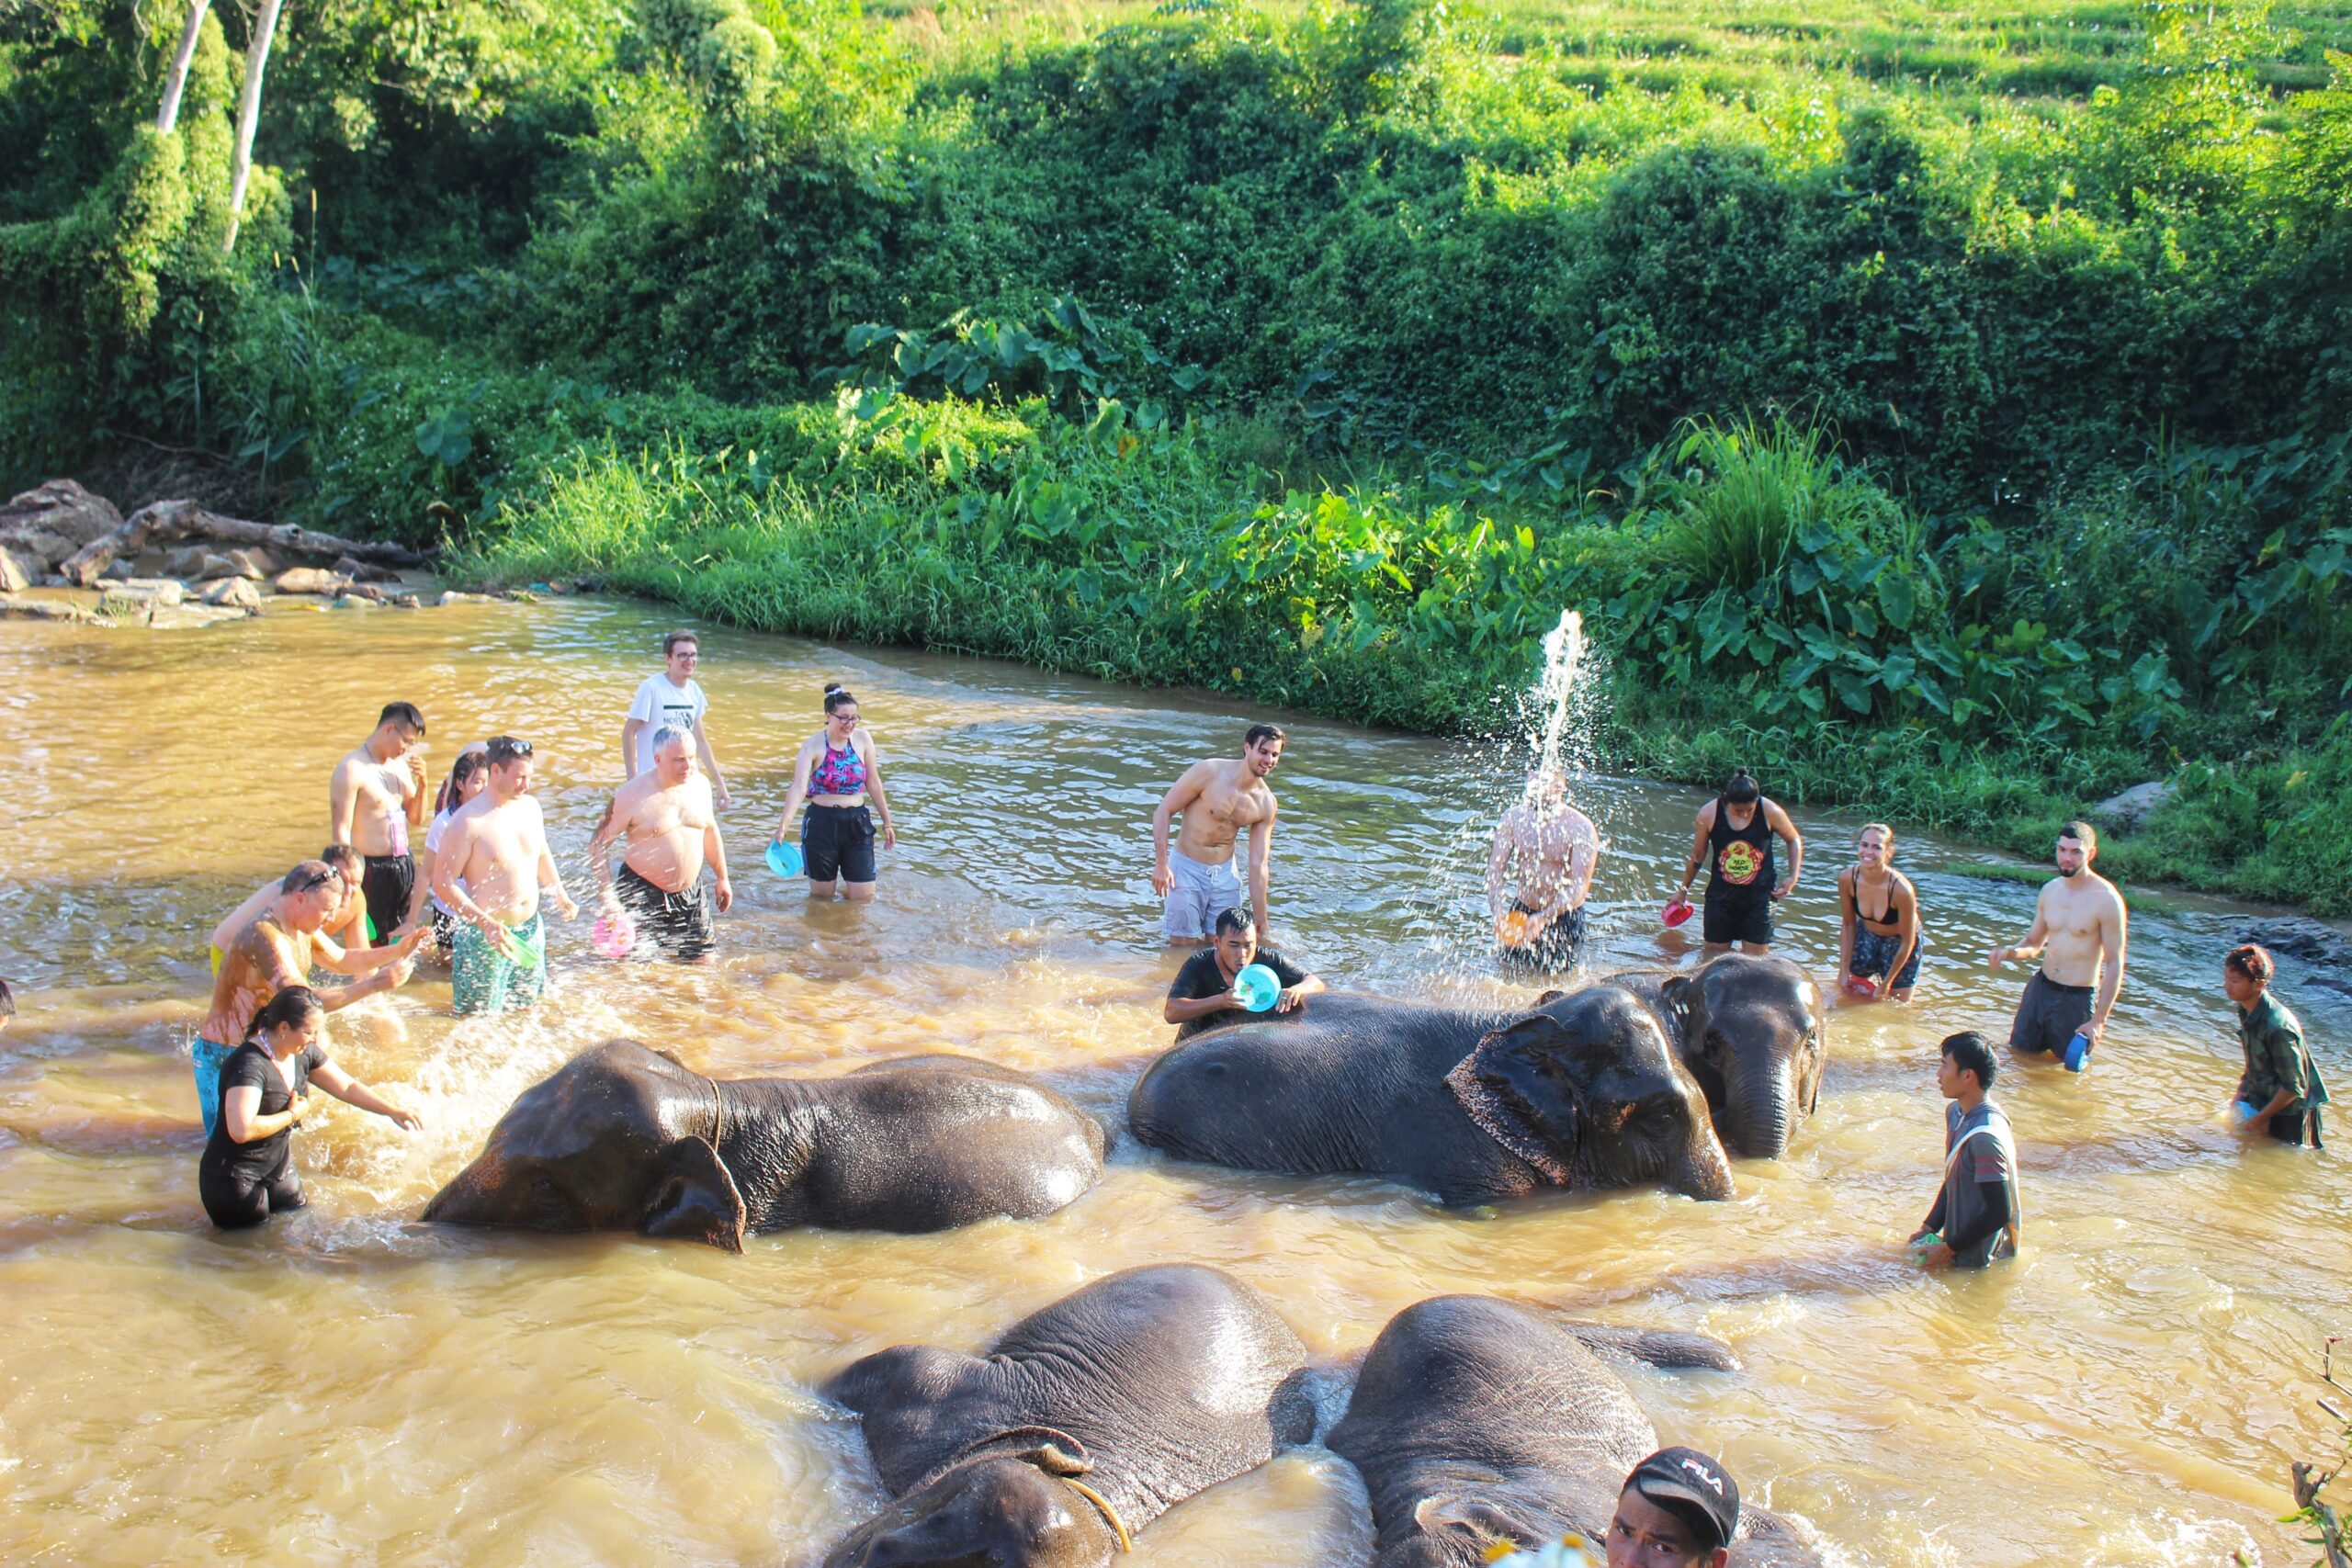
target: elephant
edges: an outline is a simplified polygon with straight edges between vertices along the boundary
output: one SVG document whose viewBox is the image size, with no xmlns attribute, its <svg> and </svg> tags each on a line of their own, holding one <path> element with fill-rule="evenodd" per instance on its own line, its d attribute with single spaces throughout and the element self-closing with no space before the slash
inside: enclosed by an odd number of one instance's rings
<svg viewBox="0 0 2352 1568">
<path fill-rule="evenodd" d="M 1492 1545 L 1507 1538 L 1531 1549 L 1573 1533 L 1603 1542 L 1627 1474 L 1660 1445 L 1651 1422 L 1603 1357 L 1674 1367 L 1736 1368 L 1727 1348 L 1703 1337 L 1568 1326 L 1491 1296 L 1456 1295 L 1426 1300 L 1396 1314 L 1379 1335 L 1362 1364 L 1348 1410 L 1328 1437 L 1329 1449 L 1356 1466 L 1367 1486 L 1375 1532 L 1373 1568 L 1478 1568 Z M 1747 1505 L 1732 1549 L 1733 1568 L 1821 1568 L 1822 1559 L 1788 1523 L 1762 1507 Z"/>
<path fill-rule="evenodd" d="M 885 1061 L 834 1078 L 710 1079 L 636 1042 L 612 1041 L 585 1051 L 521 1095 L 492 1130 L 481 1153 L 429 1202 L 427 1222 L 558 1231 L 634 1229 L 652 1237 L 693 1239 L 741 1253 L 745 1235 L 806 1225 L 919 1233 L 950 1228 L 996 1215 L 1030 1219 L 1059 1209 L 1090 1189 L 1102 1175 L 1106 1136 L 1098 1122 L 1057 1092 L 1020 1074 L 972 1058 L 933 1055 Z"/>
<path fill-rule="evenodd" d="M 1622 986 L 1651 998 L 1682 1061 L 1706 1098 L 1719 1138 L 1729 1153 L 1742 1157 L 1776 1158 L 1785 1155 L 1795 1122 L 1816 1109 L 1826 1051 L 1829 1011 L 1815 982 L 1801 966 L 1781 958 L 1726 952 L 1687 974 L 1634 972 L 1611 976 L 1604 983 Z"/>
<path fill-rule="evenodd" d="M 824 1568 L 989 1565 L 992 1568 L 1102 1568 L 1145 1527 L 1184 1498 L 1267 1462 L 1277 1447 L 1307 1441 L 1315 1425 L 1300 1340 L 1254 1290 L 1207 1266 L 1179 1264 L 1134 1269 L 1099 1280 L 1012 1325 L 984 1358 L 920 1345 L 888 1348 L 853 1363 L 824 1388 L 828 1396 L 857 1413 L 881 1479 L 895 1501 L 832 1548 Z"/>
<path fill-rule="evenodd" d="M 1455 1204 L 1487 1202 L 1551 1188 L 1600 1189 L 1661 1181 L 1696 1199 L 1732 1197 L 1732 1176 L 1698 1087 L 1681 1067 L 1651 1004 L 1629 989 L 1604 985 L 1550 997 L 1526 1014 L 1482 1013 L 1351 994 L 1321 995 L 1299 1022 L 1239 1024 L 1201 1035 L 1161 1055 L 1129 1094 L 1128 1124 L 1141 1143 L 1180 1157 L 1235 1168 L 1302 1175 L 1355 1173 L 1388 1178 Z"/>
</svg>

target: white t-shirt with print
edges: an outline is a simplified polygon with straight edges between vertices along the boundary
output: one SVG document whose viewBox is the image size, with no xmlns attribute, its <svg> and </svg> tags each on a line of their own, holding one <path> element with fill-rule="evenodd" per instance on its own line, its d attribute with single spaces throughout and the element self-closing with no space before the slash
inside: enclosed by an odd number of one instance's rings
<svg viewBox="0 0 2352 1568">
<path fill-rule="evenodd" d="M 635 773 L 640 774 L 653 768 L 654 732 L 665 725 L 691 733 L 696 731 L 708 706 L 707 699 L 698 682 L 690 678 L 683 689 L 673 684 L 665 672 L 648 677 L 638 689 L 627 717 L 642 722 L 645 728 L 637 735 Z"/>
</svg>

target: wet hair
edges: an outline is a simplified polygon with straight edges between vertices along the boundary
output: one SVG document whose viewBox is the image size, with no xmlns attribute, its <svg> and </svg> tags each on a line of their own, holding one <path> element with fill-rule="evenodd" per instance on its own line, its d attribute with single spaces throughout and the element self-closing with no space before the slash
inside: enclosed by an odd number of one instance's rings
<svg viewBox="0 0 2352 1568">
<path fill-rule="evenodd" d="M 1758 800 L 1761 795 L 1760 786 L 1751 774 L 1745 768 L 1736 771 L 1724 785 L 1723 792 L 1724 799 L 1735 804 L 1750 804 Z"/>
<path fill-rule="evenodd" d="M 405 702 L 395 702 L 386 705 L 379 714 L 379 728 L 387 723 L 397 723 L 422 737 L 426 733 L 426 723 L 421 712 L 414 705 Z"/>
<path fill-rule="evenodd" d="M 352 845 L 335 842 L 325 847 L 318 858 L 337 871 L 347 883 L 355 881 L 356 876 L 363 869 L 362 858 Z"/>
<path fill-rule="evenodd" d="M 2075 839 L 2088 851 L 2096 851 L 2098 844 L 2098 833 L 2095 826 L 2086 820 L 2074 819 L 2066 822 L 2060 830 L 2060 837 Z"/>
<path fill-rule="evenodd" d="M 665 723 L 655 729 L 651 740 L 652 750 L 657 752 L 662 748 L 673 741 L 686 741 L 691 739 L 691 732 L 676 726 Z"/>
<path fill-rule="evenodd" d="M 665 659 L 673 654 L 677 646 L 682 643 L 693 643 L 698 648 L 698 636 L 690 630 L 676 630 L 665 635 L 662 641 L 662 649 Z"/>
<path fill-rule="evenodd" d="M 1286 733 L 1282 727 L 1270 723 L 1260 723 L 1250 726 L 1245 735 L 1245 749 L 1254 749 L 1265 740 L 1286 741 Z"/>
<path fill-rule="evenodd" d="M 277 1027 L 300 1027 L 325 1014 L 326 1008 L 315 991 L 306 986 L 294 986 L 279 990 L 254 1017 L 248 1032 L 258 1037 Z"/>
<path fill-rule="evenodd" d="M 1230 933 L 1237 933 L 1254 927 L 1254 918 L 1250 910 L 1237 906 L 1223 909 L 1215 919 L 1213 934 L 1219 937 Z"/>
<path fill-rule="evenodd" d="M 323 860 L 313 859 L 299 863 L 285 874 L 279 885 L 281 893 L 290 895 L 306 893 L 332 880 L 342 880 L 343 874 L 334 865 Z"/>
<path fill-rule="evenodd" d="M 6 980 L 0 980 L 0 1018 L 15 1017 L 17 1013 L 17 1004 L 11 988 Z"/>
<path fill-rule="evenodd" d="M 1966 1031 L 1948 1036 L 1940 1043 L 1940 1055 L 1951 1059 L 1959 1069 L 1974 1073 L 1981 1089 L 1990 1090 L 1997 1074 L 1997 1064 L 1990 1045 L 1979 1032 Z"/>
<path fill-rule="evenodd" d="M 461 750 L 454 761 L 449 775 L 436 795 L 433 807 L 435 814 L 454 808 L 460 801 L 462 789 L 476 773 L 486 771 L 489 764 L 486 746 L 477 749 L 470 747 Z"/>
<path fill-rule="evenodd" d="M 488 763 L 492 766 L 502 765 L 521 758 L 528 758 L 534 753 L 530 742 L 510 736 L 502 735 L 491 738 L 487 742 L 484 754 Z"/>
<path fill-rule="evenodd" d="M 2233 948 L 2225 956 L 2224 962 L 2226 969 L 2250 981 L 2267 984 L 2276 975 L 2276 963 L 2269 952 L 2259 944 L 2246 943 Z"/>
<path fill-rule="evenodd" d="M 857 705 L 858 699 L 844 687 L 838 683 L 830 682 L 825 685 L 822 702 L 823 712 L 830 717 L 842 706 Z"/>
</svg>

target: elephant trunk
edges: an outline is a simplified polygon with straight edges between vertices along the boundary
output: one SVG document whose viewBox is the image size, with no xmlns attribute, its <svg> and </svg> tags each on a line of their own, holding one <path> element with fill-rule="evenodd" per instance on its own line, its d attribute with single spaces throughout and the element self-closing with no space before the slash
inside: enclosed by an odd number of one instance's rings
<svg viewBox="0 0 2352 1568">
<path fill-rule="evenodd" d="M 1768 1061 L 1747 1065 L 1727 1077 L 1728 1103 L 1723 1121 L 1725 1139 L 1734 1154 L 1749 1158 L 1779 1158 L 1786 1153 L 1795 1115 L 1795 1089 L 1786 1062 Z"/>
<path fill-rule="evenodd" d="M 1712 1129 L 1702 1120 L 1695 1136 L 1673 1179 L 1676 1189 L 1685 1195 L 1701 1201 L 1725 1201 L 1736 1196 L 1729 1162 Z"/>
</svg>

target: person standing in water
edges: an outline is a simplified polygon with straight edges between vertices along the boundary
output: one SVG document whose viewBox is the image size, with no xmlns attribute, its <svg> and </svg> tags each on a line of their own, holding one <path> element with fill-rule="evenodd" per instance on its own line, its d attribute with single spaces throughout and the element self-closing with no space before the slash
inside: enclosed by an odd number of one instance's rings
<svg viewBox="0 0 2352 1568">
<path fill-rule="evenodd" d="M 1804 848 L 1801 837 L 1782 807 L 1762 795 L 1757 781 L 1743 768 L 1733 774 L 1718 798 L 1706 804 L 1697 815 L 1695 839 L 1677 896 L 1677 902 L 1687 902 L 1689 890 L 1702 863 L 1711 870 L 1703 904 L 1702 942 L 1710 947 L 1737 944 L 1744 953 L 1767 953 L 1772 940 L 1773 906 L 1793 891 L 1801 874 Z M 1777 884 L 1773 839 L 1777 836 L 1789 845 L 1788 880 Z"/>
<path fill-rule="evenodd" d="M 699 662 L 698 638 L 691 631 L 674 631 L 663 637 L 664 671 L 647 677 L 637 690 L 622 728 L 625 776 L 632 780 L 654 768 L 654 732 L 666 726 L 690 736 L 718 808 L 731 807 L 731 798 L 707 733 L 707 697 L 694 677 Z"/>
<path fill-rule="evenodd" d="M 252 1020 L 252 1035 L 229 1055 L 220 1071 L 220 1118 L 210 1128 L 198 1168 L 199 1199 L 214 1226 L 227 1231 L 263 1224 L 272 1214 L 303 1209 L 308 1202 L 291 1158 L 291 1134 L 320 1104 L 308 1097 L 311 1087 L 365 1111 L 384 1116 L 406 1132 L 420 1131 L 424 1122 L 415 1113 L 382 1098 L 342 1071 L 327 1055 L 321 1036 L 327 1009 L 320 997 L 306 987 L 295 987 L 279 991 Z"/>
<path fill-rule="evenodd" d="M 313 941 L 329 915 L 343 900 L 345 886 L 340 874 L 322 860 L 299 863 L 282 880 L 277 896 L 229 942 L 217 976 L 208 1015 L 190 1048 L 202 1122 L 209 1136 L 220 1114 L 219 1086 L 221 1065 L 245 1036 L 253 1018 L 279 991 L 308 987 Z M 413 966 L 407 953 L 393 948 L 394 958 L 348 986 L 317 990 L 316 996 L 326 1011 L 339 1010 L 370 995 L 397 988 L 410 978 Z"/>
<path fill-rule="evenodd" d="M 1163 934 L 1170 945 L 1207 941 L 1216 914 L 1242 902 L 1240 880 L 1234 864 L 1238 837 L 1246 830 L 1249 840 L 1249 901 L 1260 936 L 1271 935 L 1268 915 L 1270 847 L 1279 807 L 1267 781 L 1281 760 L 1287 735 L 1279 726 L 1262 722 L 1247 729 L 1241 757 L 1206 760 L 1187 769 L 1157 807 L 1151 822 L 1155 862 L 1150 886 L 1164 901 Z M 1171 823 L 1180 813 L 1184 820 L 1172 849 L 1169 840 Z"/>
<path fill-rule="evenodd" d="M 2016 1254 L 2021 1217 L 2014 1134 L 2005 1112 L 1987 1098 L 1998 1070 L 1992 1050 L 1981 1034 L 1972 1031 L 1949 1036 L 1941 1043 L 1938 1086 L 1948 1100 L 1946 1157 L 1941 1189 L 1928 1217 L 1909 1239 L 1912 1246 L 1926 1244 L 1923 1260 L 1930 1267 L 1976 1268 Z"/>
<path fill-rule="evenodd" d="M 861 728 L 858 699 L 838 683 L 827 683 L 824 692 L 825 728 L 802 744 L 796 759 L 792 782 L 774 840 L 782 843 L 806 800 L 801 836 L 809 897 L 831 899 L 838 880 L 843 897 L 856 903 L 873 898 L 876 878 L 875 812 L 881 816 L 881 848 L 895 849 L 895 830 L 880 770 L 878 749 L 869 730 Z"/>
<path fill-rule="evenodd" d="M 1856 838 L 1857 863 L 1839 874 L 1840 919 L 1840 975 L 1871 981 L 1876 987 L 1872 999 L 1909 1000 L 1917 981 L 1924 946 L 1916 889 L 1907 877 L 1894 868 L 1894 833 L 1887 824 L 1872 823 L 1862 828 Z"/>
<path fill-rule="evenodd" d="M 546 890 L 567 919 L 579 908 L 565 890 L 547 843 L 542 809 L 530 792 L 534 766 L 533 749 L 528 740 L 500 735 L 487 742 L 488 784 L 483 796 L 454 816 L 435 863 L 434 891 L 460 920 L 453 934 L 453 1009 L 460 1017 L 534 1005 L 543 993 L 546 976 L 545 930 L 539 897 Z"/>
<path fill-rule="evenodd" d="M 2074 1070 L 2101 1042 L 2122 983 L 2126 958 L 2127 910 L 2119 889 L 2091 869 L 2098 849 L 2096 829 L 2086 821 L 2065 823 L 2055 842 L 2054 862 L 2060 876 L 2044 885 L 2038 897 L 2035 919 L 2023 942 L 1990 952 L 1987 968 L 1996 970 L 2004 962 L 2040 959 L 2040 967 L 2027 984 L 2015 1016 L 2009 1043 L 2015 1053 L 2057 1055 Z M 2070 1042 L 2078 1034 L 2086 1043 L 2080 1055 L 2070 1053 Z"/>
<path fill-rule="evenodd" d="M 2242 1112 L 2242 1129 L 2249 1137 L 2265 1137 L 2286 1145 L 2322 1147 L 2322 1107 L 2333 1101 L 2318 1073 L 2296 1016 L 2270 992 L 2277 967 L 2269 952 L 2251 942 L 2231 949 L 2224 960 L 2224 990 L 2236 1008 L 2245 1068 L 2233 1099 Z"/>
<path fill-rule="evenodd" d="M 435 800 L 435 812 L 418 857 L 418 877 L 407 921 L 410 930 L 429 929 L 435 955 L 445 963 L 451 954 L 457 917 L 432 891 L 435 864 L 453 817 L 486 791 L 488 781 L 487 742 L 475 740 L 462 747 Z"/>
<path fill-rule="evenodd" d="M 330 781 L 331 841 L 353 846 L 364 859 L 362 889 L 375 933 L 387 936 L 406 920 L 415 880 L 415 864 L 410 850 L 410 832 L 424 823 L 427 787 L 424 739 L 427 727 L 415 705 L 397 701 L 385 706 L 370 737 L 338 763 Z"/>
<path fill-rule="evenodd" d="M 342 900 L 328 915 L 312 941 L 325 967 L 345 975 L 368 972 L 345 966 L 345 955 L 359 956 L 377 944 L 376 933 L 371 931 L 360 886 L 363 868 L 359 855 L 348 844 L 326 845 L 319 858 L 335 870 L 344 884 Z M 210 973 L 217 978 L 229 943 L 279 895 L 282 877 L 266 882 L 216 926 L 209 939 Z M 395 932 L 387 944 L 405 932 Z"/>
<path fill-rule="evenodd" d="M 17 1004 L 11 987 L 6 980 L 0 980 L 0 1031 L 4 1031 L 17 1015 Z"/>
<path fill-rule="evenodd" d="M 1585 907 L 1601 845 L 1590 818 L 1566 803 L 1565 776 L 1548 764 L 1529 773 L 1524 797 L 1503 813 L 1494 832 L 1486 882 L 1489 908 L 1505 966 L 1539 973 L 1555 973 L 1574 967 L 1585 935 Z"/>
<path fill-rule="evenodd" d="M 654 733 L 654 768 L 632 780 L 616 794 L 589 844 L 589 857 L 600 891 L 600 904 L 609 914 L 627 912 L 666 956 L 684 964 L 707 962 L 714 942 L 710 902 L 700 879 L 706 860 L 713 867 L 718 911 L 731 908 L 732 895 L 710 786 L 699 774 L 691 735 L 665 725 Z M 610 850 L 616 836 L 628 840 L 616 887 L 610 865 Z"/>
<path fill-rule="evenodd" d="M 1273 949 L 1260 947 L 1255 925 L 1249 911 L 1232 907 L 1216 917 L 1214 943 L 1200 950 L 1181 967 L 1162 1005 L 1164 1021 L 1178 1026 L 1179 1043 L 1216 1024 L 1246 1021 L 1254 1016 L 1234 994 L 1236 976 L 1253 963 L 1272 970 L 1281 988 L 1272 1012 L 1276 1016 L 1303 1017 L 1306 999 L 1328 989 L 1319 976 L 1291 963 Z"/>
</svg>

